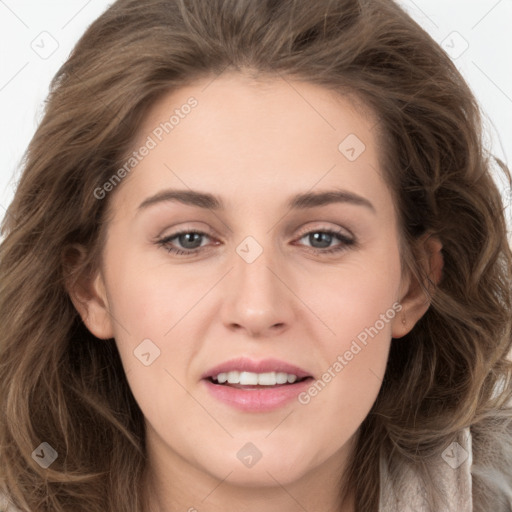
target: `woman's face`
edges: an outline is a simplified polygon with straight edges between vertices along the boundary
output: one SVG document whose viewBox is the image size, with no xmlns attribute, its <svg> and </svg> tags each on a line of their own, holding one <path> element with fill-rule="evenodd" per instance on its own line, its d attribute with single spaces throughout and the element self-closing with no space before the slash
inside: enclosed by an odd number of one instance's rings
<svg viewBox="0 0 512 512">
<path fill-rule="evenodd" d="M 256 83 L 238 74 L 225 74 L 170 93 L 151 109 L 139 131 L 128 173 L 116 187 L 106 184 L 113 216 L 109 225 L 101 272 L 93 283 L 97 299 L 90 301 L 86 323 L 99 338 L 114 337 L 134 396 L 146 418 L 148 451 L 155 470 L 183 483 L 191 481 L 229 484 L 287 486 L 323 473 L 333 475 L 342 469 L 356 432 L 379 394 L 392 336 L 403 337 L 421 313 L 409 308 L 406 295 L 411 280 L 401 277 L 397 221 L 391 195 L 383 179 L 372 116 L 355 105 L 315 85 L 277 79 Z"/>
</svg>

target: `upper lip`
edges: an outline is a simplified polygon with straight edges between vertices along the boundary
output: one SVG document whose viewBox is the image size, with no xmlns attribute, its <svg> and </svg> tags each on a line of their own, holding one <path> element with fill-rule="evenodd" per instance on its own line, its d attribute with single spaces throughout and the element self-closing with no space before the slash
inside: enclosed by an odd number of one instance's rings
<svg viewBox="0 0 512 512">
<path fill-rule="evenodd" d="M 256 373 L 278 372 L 282 372 L 295 375 L 299 378 L 310 377 L 311 375 L 306 371 L 299 367 L 277 359 L 254 360 L 246 357 L 240 357 L 219 364 L 203 373 L 201 377 L 203 379 L 214 377 L 221 373 L 225 373 L 231 371 L 244 371 Z"/>
</svg>

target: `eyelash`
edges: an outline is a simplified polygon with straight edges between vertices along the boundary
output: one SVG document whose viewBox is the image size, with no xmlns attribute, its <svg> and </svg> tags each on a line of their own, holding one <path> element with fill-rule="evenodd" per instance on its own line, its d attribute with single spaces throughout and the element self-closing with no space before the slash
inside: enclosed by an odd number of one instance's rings
<svg viewBox="0 0 512 512">
<path fill-rule="evenodd" d="M 340 231 L 329 229 L 316 229 L 301 234 L 298 239 L 299 240 L 305 237 L 305 236 L 317 233 L 322 233 L 334 236 L 343 244 L 332 247 L 333 248 L 322 249 L 305 246 L 308 250 L 317 254 L 332 254 L 341 252 L 346 250 L 350 247 L 356 245 L 356 240 L 348 237 Z M 156 241 L 156 244 L 166 249 L 170 253 L 180 256 L 190 256 L 195 254 L 203 248 L 199 247 L 194 249 L 183 250 L 170 245 L 170 241 L 184 234 L 195 234 L 213 238 L 207 233 L 195 230 L 189 230 L 185 229 L 163 238 Z"/>
</svg>

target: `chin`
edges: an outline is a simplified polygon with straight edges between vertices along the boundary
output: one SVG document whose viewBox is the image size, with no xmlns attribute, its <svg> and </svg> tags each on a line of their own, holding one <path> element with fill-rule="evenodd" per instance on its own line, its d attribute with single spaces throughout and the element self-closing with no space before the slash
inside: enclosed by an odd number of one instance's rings
<svg viewBox="0 0 512 512">
<path fill-rule="evenodd" d="M 306 454 L 297 452 L 292 454 L 289 451 L 263 447 L 261 442 L 260 456 L 253 446 L 242 442 L 242 448 L 235 451 L 233 457 L 223 458 L 215 462 L 215 453 L 212 457 L 214 464 L 209 467 L 205 467 L 205 470 L 217 479 L 221 480 L 225 479 L 229 484 L 246 487 L 259 487 L 276 486 L 276 481 L 283 485 L 287 485 L 299 479 L 315 466 L 313 461 L 310 468 L 307 463 L 308 459 Z"/>
</svg>

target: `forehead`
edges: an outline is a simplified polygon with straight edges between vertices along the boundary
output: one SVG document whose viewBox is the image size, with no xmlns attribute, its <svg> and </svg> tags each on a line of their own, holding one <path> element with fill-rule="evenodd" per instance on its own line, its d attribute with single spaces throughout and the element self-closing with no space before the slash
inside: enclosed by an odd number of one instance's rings
<svg viewBox="0 0 512 512">
<path fill-rule="evenodd" d="M 242 75 L 233 73 L 204 79 L 166 94 L 149 109 L 132 147 L 135 151 L 146 146 L 151 148 L 136 164 L 123 185 L 128 185 L 126 193 L 134 201 L 166 187 L 206 190 L 220 196 L 231 190 L 243 199 L 263 192 L 269 197 L 281 193 L 287 196 L 307 190 L 342 185 L 356 193 L 375 196 L 382 192 L 383 182 L 375 133 L 376 121 L 370 110 L 350 97 L 344 97 L 317 85 L 280 78 L 254 80 Z"/>
<path fill-rule="evenodd" d="M 341 94 L 315 84 L 294 80 L 288 77 L 273 77 L 253 79 L 243 74 L 230 72 L 216 77 L 203 78 L 190 85 L 184 86 L 164 95 L 149 109 L 144 122 L 140 128 L 136 142 L 142 142 L 144 135 L 151 133 L 162 123 L 172 121 L 172 136 L 178 136 L 184 125 L 200 126 L 202 132 L 214 133 L 220 129 L 243 129 L 232 134 L 243 136 L 249 127 L 252 140 L 259 135 L 273 135 L 282 133 L 284 127 L 288 136 L 293 133 L 316 132 L 334 135 L 336 139 L 342 136 L 344 132 L 357 134 L 364 139 L 373 138 L 372 130 L 377 121 L 372 111 L 354 94 Z M 187 105 L 192 97 L 197 104 L 191 110 Z M 299 120 L 303 123 L 299 125 L 292 122 Z"/>
</svg>

